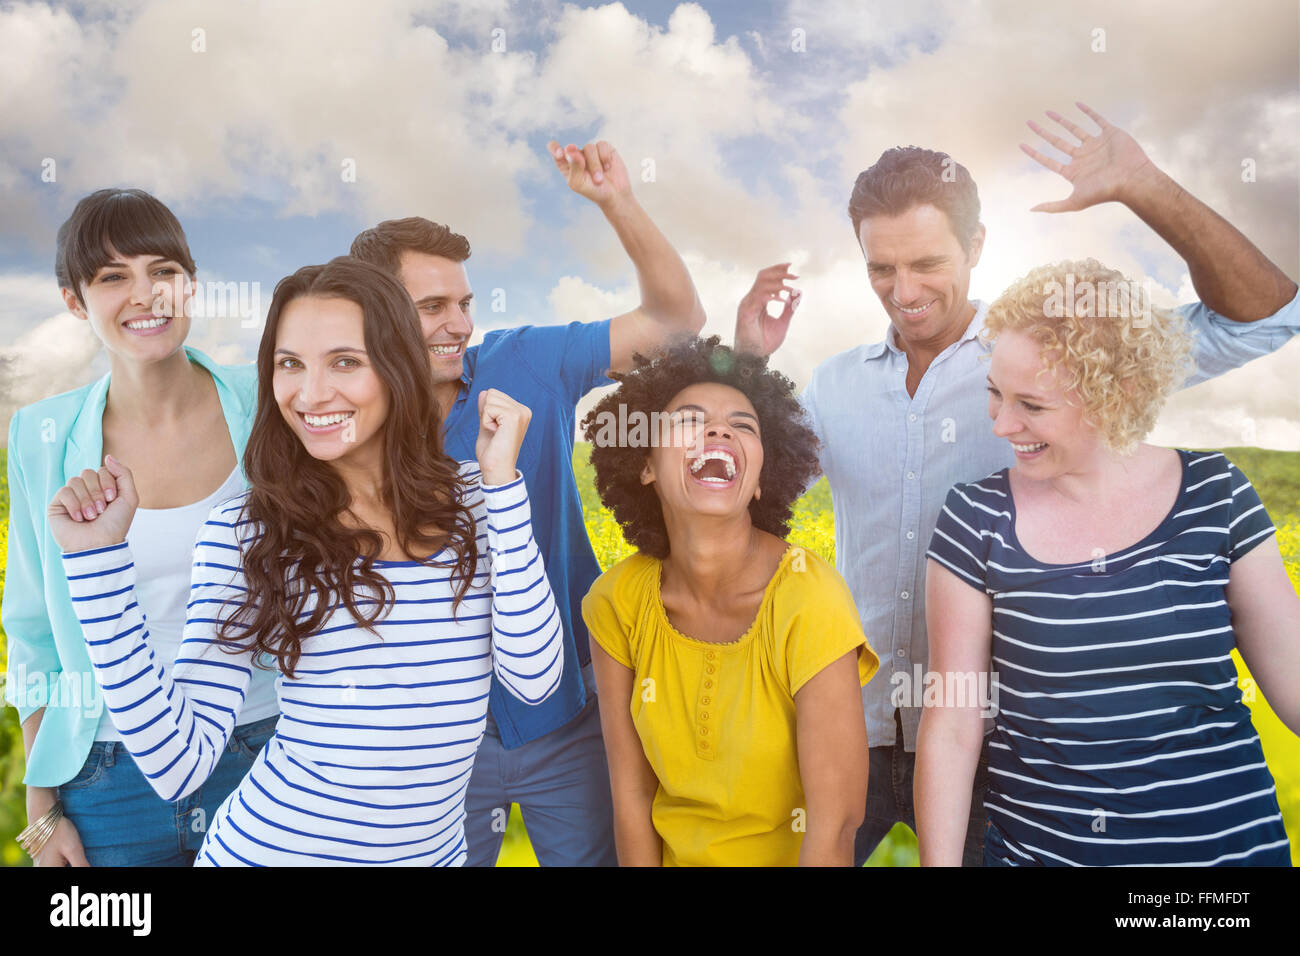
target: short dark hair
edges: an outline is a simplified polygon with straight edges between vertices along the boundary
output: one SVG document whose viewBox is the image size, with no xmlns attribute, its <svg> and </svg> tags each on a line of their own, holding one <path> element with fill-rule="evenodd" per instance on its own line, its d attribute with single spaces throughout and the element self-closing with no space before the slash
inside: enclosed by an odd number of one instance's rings
<svg viewBox="0 0 1300 956">
<path fill-rule="evenodd" d="M 99 269 L 112 260 L 112 251 L 123 256 L 159 255 L 179 263 L 192 280 L 197 270 L 183 230 L 174 214 L 158 199 L 141 189 L 105 188 L 83 197 L 77 204 L 71 216 L 59 228 L 56 240 L 55 274 L 60 287 L 72 290 L 81 304 L 85 305 L 80 285 L 91 280 Z"/>
<path fill-rule="evenodd" d="M 603 413 L 618 417 L 620 404 L 626 406 L 626 415 L 639 413 L 653 421 L 653 414 L 665 411 L 670 400 L 685 388 L 698 383 L 718 383 L 737 389 L 752 403 L 759 420 L 764 459 L 761 472 L 762 497 L 748 504 L 753 526 L 782 538 L 788 534 L 793 505 L 818 472 L 818 440 L 807 424 L 805 413 L 795 396 L 793 383 L 784 375 L 767 367 L 767 358 L 731 350 L 716 335 L 705 339 L 695 338 L 674 346 L 654 361 L 636 354 L 637 367 L 627 373 L 610 373 L 621 386 L 598 402 L 581 422 L 585 437 L 593 445 L 591 457 L 598 494 L 620 525 L 628 542 L 645 554 L 662 559 L 669 554 L 670 544 L 660 501 L 654 488 L 639 480 L 649 450 L 599 441 Z"/>
<path fill-rule="evenodd" d="M 379 267 L 396 277 L 400 272 L 400 260 L 403 252 L 410 251 L 447 258 L 455 262 L 463 262 L 471 256 L 470 245 L 467 239 L 446 226 L 421 217 L 408 217 L 401 219 L 384 221 L 358 234 L 351 244 L 350 256 Z"/>
<path fill-rule="evenodd" d="M 980 204 L 976 186 L 968 170 L 945 153 L 912 146 L 890 148 L 883 153 L 876 163 L 857 177 L 848 208 L 855 235 L 860 235 L 861 221 L 876 215 L 898 216 L 918 205 L 930 204 L 944 212 L 955 236 L 965 252 L 969 253 L 973 236 L 979 224 Z"/>
</svg>

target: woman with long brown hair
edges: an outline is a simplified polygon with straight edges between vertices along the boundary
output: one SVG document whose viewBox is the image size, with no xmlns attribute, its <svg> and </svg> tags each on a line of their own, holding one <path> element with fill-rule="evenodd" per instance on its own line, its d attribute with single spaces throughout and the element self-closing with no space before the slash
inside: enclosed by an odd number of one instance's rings
<svg viewBox="0 0 1300 956">
<path fill-rule="evenodd" d="M 413 303 L 397 281 L 367 263 L 341 256 L 325 266 L 307 266 L 277 285 L 258 356 L 259 406 L 244 459 L 251 490 L 214 507 L 196 543 L 192 592 L 184 642 L 169 677 L 151 662 L 146 625 L 132 599 L 134 572 L 125 536 L 135 505 L 130 469 L 110 458 L 114 501 L 93 520 L 81 520 L 74 488 L 63 488 L 50 507 L 52 524 L 94 664 L 131 752 L 159 794 L 171 799 L 202 783 L 225 744 L 254 666 L 274 659 L 282 714 L 280 725 L 243 782 L 217 812 L 197 862 L 206 865 L 400 864 L 457 866 L 465 860 L 463 796 L 485 720 L 491 672 L 522 700 L 540 702 L 555 688 L 562 666 L 558 617 L 532 534 L 527 496 L 515 464 L 530 412 L 498 391 L 481 396 L 477 463 L 455 463 L 443 455 L 429 364 Z"/>
</svg>

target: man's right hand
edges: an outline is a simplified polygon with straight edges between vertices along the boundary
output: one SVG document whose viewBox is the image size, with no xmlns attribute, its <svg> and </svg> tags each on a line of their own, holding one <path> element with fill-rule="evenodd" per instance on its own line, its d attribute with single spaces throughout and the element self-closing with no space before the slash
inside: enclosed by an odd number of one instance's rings
<svg viewBox="0 0 1300 956">
<path fill-rule="evenodd" d="M 784 341 L 790 322 L 799 303 L 802 293 L 785 283 L 798 277 L 789 271 L 790 262 L 766 267 L 757 273 L 754 284 L 741 301 L 738 308 L 734 342 L 734 350 L 765 357 L 771 355 Z M 781 315 L 773 317 L 767 312 L 767 304 L 774 299 L 785 302 Z"/>
<path fill-rule="evenodd" d="M 580 149 L 572 144 L 562 148 L 556 140 L 548 141 L 548 149 L 557 168 L 566 179 L 571 190 L 605 209 L 613 203 L 633 198 L 630 179 L 622 159 L 614 148 L 607 141 L 589 143 Z"/>
</svg>

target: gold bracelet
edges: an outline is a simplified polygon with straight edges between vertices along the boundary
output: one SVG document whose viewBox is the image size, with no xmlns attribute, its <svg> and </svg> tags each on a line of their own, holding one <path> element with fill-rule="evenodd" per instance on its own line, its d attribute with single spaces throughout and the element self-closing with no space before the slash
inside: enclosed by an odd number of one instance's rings
<svg viewBox="0 0 1300 956">
<path fill-rule="evenodd" d="M 35 857 L 48 835 L 52 830 L 51 824 L 52 818 L 47 816 L 41 818 L 37 823 L 21 834 L 18 840 L 20 846 L 30 856 Z"/>
<path fill-rule="evenodd" d="M 41 817 L 18 834 L 17 841 L 21 848 L 33 859 L 37 856 L 56 828 L 59 821 L 64 816 L 64 810 L 61 802 L 56 801 L 53 807 Z"/>
<path fill-rule="evenodd" d="M 26 841 L 19 843 L 33 860 L 38 856 L 45 844 L 52 835 L 63 815 L 61 809 L 56 813 L 48 814 L 41 819 L 34 830 L 26 836 Z"/>
<path fill-rule="evenodd" d="M 36 820 L 31 822 L 26 828 L 19 833 L 16 839 L 20 844 L 30 841 L 31 837 L 38 833 L 51 818 L 61 811 L 61 804 L 57 800 L 52 807 L 44 814 Z"/>
</svg>

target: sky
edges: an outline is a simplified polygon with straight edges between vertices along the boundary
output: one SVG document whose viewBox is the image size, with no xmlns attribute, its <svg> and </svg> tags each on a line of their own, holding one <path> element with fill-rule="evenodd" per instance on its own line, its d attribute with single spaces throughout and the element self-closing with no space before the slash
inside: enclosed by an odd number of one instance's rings
<svg viewBox="0 0 1300 956">
<path fill-rule="evenodd" d="M 248 309 L 196 319 L 188 342 L 225 362 L 252 361 L 274 283 L 299 267 L 345 253 L 354 234 L 384 218 L 423 214 L 469 236 L 478 339 L 489 328 L 598 319 L 636 307 L 636 273 L 598 209 L 569 190 L 544 145 L 608 139 L 627 161 L 637 196 L 689 266 L 709 318 L 704 333 L 731 337 L 736 305 L 762 266 L 793 260 L 803 298 L 786 343 L 772 362 L 802 387 L 817 364 L 839 351 L 883 338 L 888 320 L 870 285 L 845 207 L 855 178 L 889 146 L 913 144 L 946 151 L 969 169 L 979 188 L 987 239 L 970 295 L 988 301 L 1035 265 L 1087 256 L 1150 281 L 1161 305 L 1196 299 L 1184 262 L 1128 210 L 1116 204 L 1060 215 L 1029 212 L 1032 205 L 1068 195 L 1069 185 L 1025 156 L 1017 145 L 1037 140 L 1024 124 L 1052 108 L 1086 123 L 1072 104 L 1081 99 L 1136 137 L 1157 165 L 1234 224 L 1294 279 L 1300 276 L 1300 12 L 1293 0 L 1062 3 L 1027 0 L 763 0 L 741 3 L 337 0 L 302 2 L 90 1 L 75 3 L 0 2 L 0 441 L 14 408 L 99 378 L 108 362 L 84 323 L 64 311 L 53 275 L 54 233 L 81 196 L 103 186 L 139 186 L 162 198 L 183 223 L 203 282 L 241 284 Z M 1300 340 L 1271 356 L 1173 397 L 1151 438 L 1156 443 L 1200 447 L 1251 445 L 1300 451 Z"/>
</svg>

